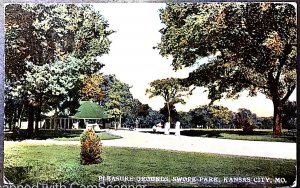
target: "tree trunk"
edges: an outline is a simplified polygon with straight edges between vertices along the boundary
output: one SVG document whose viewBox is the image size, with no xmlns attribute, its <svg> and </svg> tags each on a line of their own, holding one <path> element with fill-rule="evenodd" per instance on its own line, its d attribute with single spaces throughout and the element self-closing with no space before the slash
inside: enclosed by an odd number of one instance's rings
<svg viewBox="0 0 300 188">
<path fill-rule="evenodd" d="M 119 118 L 119 123 L 118 128 L 121 128 L 121 123 L 122 115 L 120 115 Z"/>
<path fill-rule="evenodd" d="M 21 108 L 21 110 L 19 110 L 18 119 L 18 125 L 20 129 L 21 127 L 21 123 L 23 115 L 24 105 L 22 105 Z"/>
<path fill-rule="evenodd" d="M 282 104 L 281 102 L 277 100 L 273 100 L 274 109 L 273 126 L 273 136 L 275 137 L 280 136 L 282 129 Z"/>
<path fill-rule="evenodd" d="M 31 137 L 33 133 L 34 127 L 34 113 L 35 115 L 34 106 L 31 104 L 29 104 L 28 109 L 28 123 L 27 132 L 29 137 Z"/>
<path fill-rule="evenodd" d="M 54 129 L 55 129 L 59 128 L 57 126 L 57 108 L 55 108 L 55 111 L 53 117 L 54 123 L 53 121 Z"/>
<path fill-rule="evenodd" d="M 105 128 L 106 123 L 106 119 L 102 119 L 102 125 L 105 130 L 106 126 Z"/>
<path fill-rule="evenodd" d="M 165 103 L 167 104 L 168 116 L 168 121 L 171 125 L 171 118 L 170 109 L 169 102 Z"/>
<path fill-rule="evenodd" d="M 35 132 L 38 132 L 39 128 L 39 122 L 41 118 L 41 108 L 39 105 L 37 109 L 35 112 L 35 119 L 36 117 L 35 122 Z"/>
</svg>

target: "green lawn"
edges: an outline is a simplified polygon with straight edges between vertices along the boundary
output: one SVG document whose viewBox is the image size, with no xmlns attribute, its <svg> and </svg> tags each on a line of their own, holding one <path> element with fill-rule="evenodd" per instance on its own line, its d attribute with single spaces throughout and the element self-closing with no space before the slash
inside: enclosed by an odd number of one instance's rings
<svg viewBox="0 0 300 188">
<path fill-rule="evenodd" d="M 98 176 L 130 176 L 134 177 L 145 176 L 160 176 L 172 178 L 173 177 L 182 177 L 217 176 L 222 178 L 227 176 L 256 177 L 262 176 L 267 177 L 283 177 L 290 183 L 294 181 L 296 160 L 291 160 L 271 159 L 261 158 L 243 157 L 208 154 L 193 153 L 158 150 L 110 147 L 104 147 L 102 156 L 104 160 L 101 164 L 84 166 L 80 164 L 80 147 L 69 145 L 39 145 L 19 144 L 14 146 L 10 145 L 5 147 L 5 174 L 8 179 L 15 183 L 22 184 L 34 184 L 38 182 L 49 183 L 69 183 L 76 182 L 82 184 L 98 183 Z M 201 184 L 200 186 L 207 186 L 207 184 Z M 224 185 L 219 186 L 224 187 Z"/>
<path fill-rule="evenodd" d="M 107 140 L 118 139 L 122 137 L 114 135 L 107 133 L 103 132 L 101 133 L 97 133 L 97 134 L 101 139 L 102 140 Z M 54 140 L 63 141 L 80 141 L 80 135 L 72 137 L 65 137 L 53 138 Z"/>
<path fill-rule="evenodd" d="M 181 131 L 181 135 L 200 137 L 208 137 L 215 138 L 230 139 L 243 140 L 258 141 L 262 141 L 283 142 L 296 142 L 296 138 L 294 137 L 288 136 L 284 136 L 278 137 L 276 138 L 272 137 L 272 130 L 260 130 L 258 129 L 253 131 L 253 133 L 249 134 L 244 134 L 242 130 L 238 130 L 220 129 L 193 129 L 191 130 Z"/>
<path fill-rule="evenodd" d="M 39 130 L 38 132 L 34 134 L 32 138 L 35 139 L 43 139 L 41 140 L 52 139 L 62 141 L 79 141 L 80 139 L 80 135 L 82 134 L 83 130 Z M 24 140 L 29 138 L 26 138 L 26 130 L 21 130 L 19 135 L 14 135 L 10 133 L 5 133 L 5 140 Z M 97 133 L 103 141 L 104 140 L 116 139 L 121 138 L 121 137 L 104 132 L 100 132 L 102 133 Z"/>
</svg>

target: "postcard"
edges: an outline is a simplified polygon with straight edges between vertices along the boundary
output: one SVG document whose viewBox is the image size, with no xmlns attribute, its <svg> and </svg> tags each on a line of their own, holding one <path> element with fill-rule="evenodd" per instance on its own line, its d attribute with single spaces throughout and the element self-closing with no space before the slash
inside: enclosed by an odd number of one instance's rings
<svg viewBox="0 0 300 188">
<path fill-rule="evenodd" d="M 5 61 L 4 76 L 4 113 L 3 122 L 4 136 L 3 187 L 12 188 L 101 188 L 192 187 L 297 187 L 296 147 L 297 125 L 296 84 L 297 72 L 297 3 L 253 2 L 197 2 L 175 3 L 164 2 L 156 3 L 113 2 L 101 3 L 46 3 L 30 2 L 18 3 L 5 3 L 3 27 Z"/>
</svg>

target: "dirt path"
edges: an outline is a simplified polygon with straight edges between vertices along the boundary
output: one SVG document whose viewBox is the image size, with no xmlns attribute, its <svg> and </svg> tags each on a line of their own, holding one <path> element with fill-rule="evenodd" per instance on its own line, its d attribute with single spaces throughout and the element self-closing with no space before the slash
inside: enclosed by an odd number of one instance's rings
<svg viewBox="0 0 300 188">
<path fill-rule="evenodd" d="M 296 159 L 296 143 L 273 142 L 255 141 L 234 140 L 224 139 L 211 138 L 191 137 L 185 136 L 165 135 L 159 134 L 143 133 L 136 131 L 131 131 L 121 130 L 115 131 L 109 130 L 106 132 L 113 134 L 124 137 L 122 139 L 108 140 L 102 140 L 103 146 L 131 147 L 160 149 L 180 151 L 193 152 L 212 153 L 232 155 L 248 156 L 259 157 L 276 158 L 289 159 Z M 5 145 L 20 143 L 25 144 L 63 144 L 79 145 L 81 143 L 78 141 L 66 141 L 44 140 L 27 140 L 20 142 L 12 142 L 6 141 Z"/>
</svg>

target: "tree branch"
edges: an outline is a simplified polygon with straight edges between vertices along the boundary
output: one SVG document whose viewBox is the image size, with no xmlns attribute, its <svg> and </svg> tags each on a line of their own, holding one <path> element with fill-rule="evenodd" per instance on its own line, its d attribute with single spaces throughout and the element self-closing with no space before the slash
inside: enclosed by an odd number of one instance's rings
<svg viewBox="0 0 300 188">
<path fill-rule="evenodd" d="M 296 86 L 296 84 L 293 84 L 288 90 L 286 94 L 281 101 L 281 102 L 285 103 L 293 92 Z"/>
<path fill-rule="evenodd" d="M 275 80 L 277 81 L 279 80 L 282 68 L 284 65 L 287 59 L 289 54 L 290 54 L 292 49 L 292 45 L 291 44 L 287 44 L 286 43 L 285 48 L 283 52 L 283 54 L 281 58 L 279 58 L 279 63 L 277 72 Z"/>
</svg>

